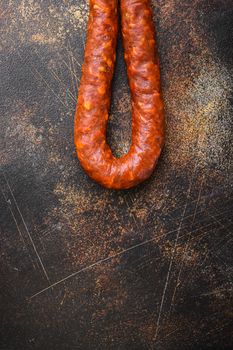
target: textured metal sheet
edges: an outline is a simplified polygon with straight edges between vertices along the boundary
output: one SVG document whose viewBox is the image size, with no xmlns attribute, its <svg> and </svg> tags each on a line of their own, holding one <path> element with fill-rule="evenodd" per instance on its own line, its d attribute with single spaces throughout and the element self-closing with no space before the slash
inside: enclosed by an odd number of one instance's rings
<svg viewBox="0 0 233 350">
<path fill-rule="evenodd" d="M 1 132 L 1 285 L 1 327 L 0 348 L 9 350 L 46 349 L 68 350 L 73 349 L 169 350 L 188 349 L 230 349 L 232 345 L 231 321 L 232 315 L 232 172 L 232 56 L 233 5 L 231 0 L 194 1 L 162 0 L 153 1 L 154 15 L 157 29 L 167 121 L 167 142 L 159 166 L 150 180 L 133 190 L 118 192 L 106 190 L 89 180 L 78 164 L 73 144 L 73 121 L 77 91 L 81 74 L 88 8 L 86 1 L 57 0 L 49 1 L 2 0 L 0 7 L 1 29 L 1 80 L 0 84 Z M 131 132 L 130 99 L 121 45 L 119 36 L 118 60 L 113 85 L 113 97 L 108 139 L 116 155 L 121 155 L 129 149 Z"/>
</svg>

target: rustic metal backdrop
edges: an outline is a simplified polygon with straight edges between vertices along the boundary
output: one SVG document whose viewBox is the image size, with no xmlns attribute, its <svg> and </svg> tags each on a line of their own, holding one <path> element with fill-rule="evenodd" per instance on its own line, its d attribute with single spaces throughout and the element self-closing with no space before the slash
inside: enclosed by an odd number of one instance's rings
<svg viewBox="0 0 233 350">
<path fill-rule="evenodd" d="M 152 2 L 159 46 L 164 97 L 166 105 L 167 133 L 166 146 L 156 171 L 150 180 L 133 190 L 118 192 L 106 190 L 89 180 L 82 170 L 77 160 L 73 143 L 73 121 L 84 51 L 88 6 L 85 0 L 2 0 L 0 6 L 1 32 L 0 48 L 1 52 L 0 102 L 1 114 L 1 288 L 1 350 L 28 350 L 117 349 L 122 350 L 231 349 L 233 344 L 231 324 L 232 314 L 232 214 L 233 210 L 232 189 L 232 110 L 233 0 L 156 0 Z M 116 155 L 121 155 L 129 149 L 131 130 L 130 96 L 123 59 L 121 39 L 119 34 L 118 57 L 113 86 L 113 95 L 108 140 Z"/>
</svg>

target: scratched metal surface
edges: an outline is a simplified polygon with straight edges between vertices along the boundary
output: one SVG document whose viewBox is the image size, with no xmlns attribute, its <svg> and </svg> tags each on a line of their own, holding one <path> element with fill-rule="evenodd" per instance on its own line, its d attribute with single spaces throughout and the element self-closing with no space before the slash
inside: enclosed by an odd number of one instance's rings
<svg viewBox="0 0 233 350">
<path fill-rule="evenodd" d="M 88 8 L 86 1 L 51 0 L 2 0 L 0 7 L 1 29 L 1 104 L 1 287 L 1 329 L 0 350 L 54 349 L 61 350 L 80 349 L 159 350 L 194 349 L 232 349 L 232 215 L 233 208 L 232 185 L 232 58 L 233 0 L 185 0 L 153 0 L 153 6 L 158 38 L 167 121 L 167 143 L 157 169 L 150 180 L 133 190 L 121 192 L 105 190 L 89 180 L 78 165 L 73 144 L 73 119 L 82 63 Z M 109 142 L 117 156 L 127 152 L 130 142 L 130 98 L 119 37 L 118 58 L 113 87 L 113 98 L 108 136 Z"/>
</svg>

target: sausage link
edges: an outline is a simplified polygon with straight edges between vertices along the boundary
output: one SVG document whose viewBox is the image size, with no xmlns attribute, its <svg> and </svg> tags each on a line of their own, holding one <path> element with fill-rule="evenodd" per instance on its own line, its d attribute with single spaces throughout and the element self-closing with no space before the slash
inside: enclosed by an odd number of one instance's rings
<svg viewBox="0 0 233 350">
<path fill-rule="evenodd" d="M 79 160 L 86 173 L 94 180 L 105 187 L 113 189 L 128 189 L 135 186 L 148 178 L 152 173 L 156 165 L 164 143 L 164 107 L 160 89 L 160 75 L 158 58 L 155 47 L 156 45 L 154 28 L 149 0 L 121 0 L 122 30 L 128 79 L 130 87 L 132 100 L 132 142 L 129 152 L 121 158 L 114 157 L 110 148 L 106 142 L 106 133 L 111 96 L 111 86 L 116 56 L 116 46 L 118 27 L 117 0 L 90 0 L 90 12 L 84 62 L 75 119 L 75 143 Z"/>
</svg>

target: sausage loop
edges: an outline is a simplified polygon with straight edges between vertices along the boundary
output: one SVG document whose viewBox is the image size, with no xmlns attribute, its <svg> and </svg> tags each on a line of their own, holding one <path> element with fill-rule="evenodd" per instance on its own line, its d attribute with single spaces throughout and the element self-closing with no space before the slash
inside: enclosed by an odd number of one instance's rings
<svg viewBox="0 0 233 350">
<path fill-rule="evenodd" d="M 116 47 L 118 28 L 118 0 L 90 0 L 90 11 L 84 61 L 76 111 L 74 139 L 78 157 L 83 168 L 91 178 L 106 188 L 117 189 L 128 189 L 135 186 L 150 177 L 157 163 L 164 143 L 165 129 L 164 106 L 160 86 L 160 73 L 156 45 L 155 33 L 149 0 L 121 0 L 122 35 L 123 39 L 124 53 L 132 101 L 132 142 L 129 152 L 121 158 L 115 158 L 106 140 L 106 132 L 109 115 L 111 92 L 111 85 L 116 59 Z"/>
</svg>

